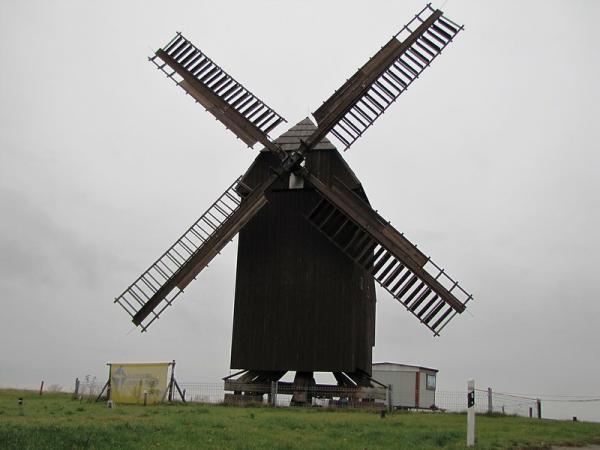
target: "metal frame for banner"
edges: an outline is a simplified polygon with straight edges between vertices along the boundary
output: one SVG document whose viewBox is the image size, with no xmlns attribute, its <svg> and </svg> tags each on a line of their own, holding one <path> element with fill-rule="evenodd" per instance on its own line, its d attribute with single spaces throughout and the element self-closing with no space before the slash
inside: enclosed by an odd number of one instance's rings
<svg viewBox="0 0 600 450">
<path fill-rule="evenodd" d="M 175 390 L 178 395 L 183 403 L 186 403 L 185 396 L 175 378 L 174 373 L 176 361 L 174 359 L 171 363 L 167 363 L 171 370 L 171 374 L 167 389 L 165 391 L 161 400 L 161 404 L 167 397 L 169 404 L 173 401 Z M 105 392 L 107 393 L 107 400 L 111 400 L 111 367 L 116 363 L 107 363 L 109 370 L 108 379 L 97 398 L 96 397 L 96 402 L 100 401 Z M 146 402 L 143 403 L 146 405 Z"/>
</svg>

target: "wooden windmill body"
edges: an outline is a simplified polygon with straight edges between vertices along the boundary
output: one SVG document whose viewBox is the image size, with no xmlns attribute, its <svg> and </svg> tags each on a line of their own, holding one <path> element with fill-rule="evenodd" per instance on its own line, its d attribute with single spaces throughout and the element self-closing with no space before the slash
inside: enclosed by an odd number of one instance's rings
<svg viewBox="0 0 600 450">
<path fill-rule="evenodd" d="M 234 392 L 261 393 L 260 385 L 280 379 L 287 371 L 296 371 L 295 386 L 314 383 L 313 372 L 333 372 L 339 386 L 368 387 L 375 383 L 370 377 L 375 324 L 375 281 L 436 336 L 473 298 L 441 268 L 371 208 L 360 182 L 327 136 L 332 136 L 347 150 L 404 91 L 463 29 L 428 4 L 313 114 L 315 121 L 306 118 L 273 141 L 267 135 L 285 120 L 179 33 L 149 60 L 249 146 L 261 143 L 264 147 L 245 174 L 234 181 L 185 233 L 116 299 L 144 332 L 237 233 L 239 238 L 231 362 L 231 368 L 241 370 L 239 379 L 226 381 Z"/>
<path fill-rule="evenodd" d="M 239 236 L 231 363 L 231 369 L 249 369 L 255 372 L 318 371 L 356 373 L 362 371 L 371 374 L 371 351 L 374 344 L 375 309 L 375 292 L 373 278 L 335 247 L 304 218 L 320 200 L 315 189 L 288 175 L 277 181 L 266 194 L 270 201 L 240 232 Z M 323 180 L 337 178 L 363 197 L 361 184 L 335 147 L 325 138 L 306 155 L 306 168 Z M 271 152 L 262 151 L 242 178 L 242 183 L 254 188 L 267 178 L 278 161 Z M 316 127 L 308 117 L 273 142 L 283 145 L 286 152 L 298 150 L 302 136 L 315 131 Z"/>
</svg>

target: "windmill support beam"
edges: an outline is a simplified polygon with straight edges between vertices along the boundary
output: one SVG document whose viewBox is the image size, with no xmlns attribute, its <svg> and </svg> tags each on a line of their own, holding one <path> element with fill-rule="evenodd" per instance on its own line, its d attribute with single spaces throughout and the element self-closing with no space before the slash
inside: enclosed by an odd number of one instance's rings
<svg viewBox="0 0 600 450">
<path fill-rule="evenodd" d="M 278 179 L 278 174 L 273 174 L 259 186 L 243 201 L 238 210 L 233 213 L 207 240 L 190 259 L 187 263 L 182 266 L 144 305 L 135 315 L 132 320 L 135 325 L 140 325 L 144 319 L 148 316 L 173 289 L 178 288 L 182 290 L 196 277 L 239 231 L 268 201 L 265 195 L 265 191 Z"/>
<path fill-rule="evenodd" d="M 400 260 L 419 278 L 424 282 L 449 305 L 456 311 L 460 313 L 466 309 L 464 305 L 435 278 L 423 268 L 429 259 L 380 216 L 368 206 L 352 191 L 338 181 L 331 187 L 322 182 L 315 176 L 305 171 L 304 175 L 306 180 L 326 199 L 363 229 L 378 243 Z"/>
</svg>

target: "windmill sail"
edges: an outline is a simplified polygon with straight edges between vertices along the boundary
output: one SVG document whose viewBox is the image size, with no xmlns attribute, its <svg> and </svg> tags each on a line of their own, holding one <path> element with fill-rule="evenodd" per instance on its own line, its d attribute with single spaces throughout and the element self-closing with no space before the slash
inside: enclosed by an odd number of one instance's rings
<svg viewBox="0 0 600 450">
<path fill-rule="evenodd" d="M 253 146 L 257 141 L 270 148 L 271 144 L 268 139 L 267 134 L 285 119 L 277 113 L 215 63 L 183 36 L 179 33 L 162 49 L 157 50 L 154 56 L 149 59 L 228 128 L 232 131 L 249 146 Z"/>
<path fill-rule="evenodd" d="M 209 263 L 235 235 L 267 202 L 264 192 L 278 177 L 273 175 L 253 190 L 242 184 L 239 177 L 211 206 L 181 237 L 114 301 L 119 304 L 129 313 L 135 324 L 141 326 L 144 332 L 175 299 L 183 290 Z"/>
<path fill-rule="evenodd" d="M 372 58 L 319 108 L 313 114 L 319 125 L 319 131 L 308 141 L 309 145 L 313 142 L 317 142 L 324 135 L 330 132 L 348 149 L 432 62 L 463 28 L 444 16 L 442 12 L 427 5 Z"/>
<path fill-rule="evenodd" d="M 437 335 L 456 314 L 465 311 L 465 306 L 472 297 L 442 269 L 434 263 L 352 191 L 337 180 L 330 188 L 312 175 L 306 174 L 307 180 L 322 194 L 322 199 L 306 218 L 331 241 L 360 266 L 371 273 L 375 280 L 424 324 Z"/>
</svg>

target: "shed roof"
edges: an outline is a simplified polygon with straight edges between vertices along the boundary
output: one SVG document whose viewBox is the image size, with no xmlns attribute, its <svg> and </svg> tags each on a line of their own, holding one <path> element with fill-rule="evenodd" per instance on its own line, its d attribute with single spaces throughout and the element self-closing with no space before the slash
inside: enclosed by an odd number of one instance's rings
<svg viewBox="0 0 600 450">
<path fill-rule="evenodd" d="M 300 140 L 308 138 L 318 128 L 308 116 L 273 141 L 280 146 L 284 151 L 291 151 L 298 150 L 300 146 Z M 336 150 L 336 147 L 324 136 L 311 150 Z M 268 151 L 265 147 L 260 151 Z"/>
<path fill-rule="evenodd" d="M 415 371 L 422 371 L 420 370 L 428 371 L 432 371 L 437 373 L 438 371 L 437 369 L 420 366 L 404 364 L 399 363 L 387 362 L 381 362 L 379 363 L 372 363 L 373 369 L 383 369 L 386 365 L 390 369 L 412 369 Z"/>
</svg>

